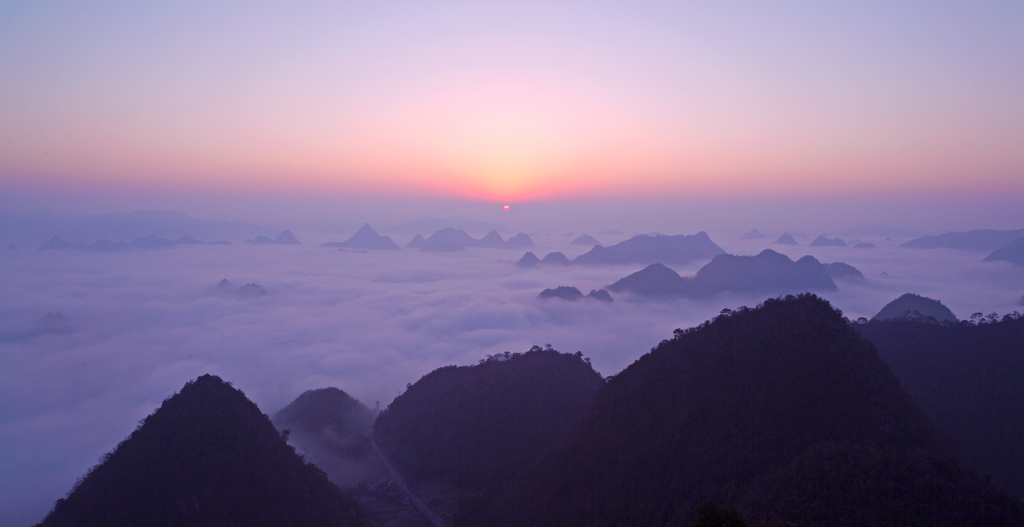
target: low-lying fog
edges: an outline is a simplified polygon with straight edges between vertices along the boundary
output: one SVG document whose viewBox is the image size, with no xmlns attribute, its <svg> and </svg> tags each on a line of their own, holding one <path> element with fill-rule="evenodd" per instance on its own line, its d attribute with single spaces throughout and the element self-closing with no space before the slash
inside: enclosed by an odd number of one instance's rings
<svg viewBox="0 0 1024 527">
<path fill-rule="evenodd" d="M 525 250 L 474 249 L 442 254 L 410 250 L 357 253 L 317 247 L 322 242 L 297 233 L 304 245 L 177 246 L 162 250 L 112 253 L 0 251 L 0 501 L 0 524 L 33 524 L 104 454 L 186 381 L 209 371 L 231 381 L 270 415 L 307 389 L 336 385 L 370 406 L 386 406 L 405 386 L 435 368 L 450 364 L 471 364 L 490 354 L 549 344 L 562 351 L 582 351 L 602 375 L 614 375 L 679 327 L 693 326 L 727 308 L 756 304 L 763 298 L 723 296 L 707 301 L 632 302 L 617 296 L 615 302 L 538 300 L 540 290 L 560 285 L 576 286 L 586 294 L 640 269 L 643 265 L 522 269 L 514 266 Z M 767 247 L 796 258 L 810 253 L 823 262 L 847 261 L 868 277 L 862 284 L 837 280 L 838 290 L 824 295 L 850 318 L 869 317 L 904 291 L 941 299 L 962 319 L 976 312 L 1012 312 L 1024 291 L 1024 272 L 1006 262 L 982 263 L 983 254 L 898 248 L 899 241 L 861 238 L 879 245 L 875 250 L 827 247 L 789 247 L 772 244 L 779 232 L 764 240 L 712 239 L 730 253 L 754 254 Z M 533 235 L 537 257 L 558 250 L 573 258 L 590 248 L 570 245 L 573 235 Z M 627 237 L 593 234 L 608 245 Z M 676 270 L 685 275 L 702 267 L 703 261 Z M 242 289 L 247 283 L 257 283 L 266 293 Z M 411 236 L 397 235 L 394 240 L 403 246 Z M 232 287 L 217 288 L 225 277 Z"/>
</svg>

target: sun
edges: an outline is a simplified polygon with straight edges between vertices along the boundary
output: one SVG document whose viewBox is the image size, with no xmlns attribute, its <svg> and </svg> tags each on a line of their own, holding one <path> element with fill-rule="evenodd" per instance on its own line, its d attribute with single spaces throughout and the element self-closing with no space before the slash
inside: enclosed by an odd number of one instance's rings
<svg viewBox="0 0 1024 527">
<path fill-rule="evenodd" d="M 503 208 L 504 211 L 508 211 L 510 210 L 510 206 L 508 205 L 504 205 Z"/>
</svg>

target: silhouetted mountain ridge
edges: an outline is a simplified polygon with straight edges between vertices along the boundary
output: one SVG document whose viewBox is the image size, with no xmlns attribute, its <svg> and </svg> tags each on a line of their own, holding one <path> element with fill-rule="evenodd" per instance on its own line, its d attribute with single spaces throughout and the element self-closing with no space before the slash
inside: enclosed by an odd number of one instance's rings
<svg viewBox="0 0 1024 527">
<path fill-rule="evenodd" d="M 639 235 L 614 245 L 606 247 L 598 245 L 573 260 L 573 264 L 621 264 L 638 263 L 647 265 L 656 263 L 671 264 L 684 264 L 694 260 L 709 259 L 725 252 L 714 243 L 704 230 L 692 235 Z"/>
<path fill-rule="evenodd" d="M 515 265 L 518 267 L 528 268 L 532 268 L 537 266 L 541 264 L 541 260 L 537 258 L 537 256 L 531 251 L 527 251 L 520 259 Z"/>
<path fill-rule="evenodd" d="M 602 245 L 599 241 L 593 237 L 585 233 L 584 233 L 574 239 L 570 244 L 573 245 L 582 245 L 589 246 Z"/>
<path fill-rule="evenodd" d="M 290 230 L 283 230 L 276 238 L 272 239 L 264 235 L 260 235 L 244 242 L 245 244 L 258 245 L 274 244 L 281 245 L 299 245 L 301 243 Z"/>
<path fill-rule="evenodd" d="M 88 252 L 107 252 L 122 251 L 130 249 L 141 250 L 155 250 L 180 245 L 189 245 L 204 244 L 204 242 L 186 235 L 174 240 L 164 239 L 151 234 L 136 239 L 129 243 L 120 240 L 115 242 L 103 238 L 89 245 L 83 241 L 73 244 L 58 236 L 54 236 L 46 243 L 37 249 L 37 251 L 53 251 L 76 250 Z M 211 242 L 211 244 L 229 244 L 222 240 L 221 242 Z"/>
<path fill-rule="evenodd" d="M 1024 416 L 1024 326 L 1024 318 L 1008 314 L 1002 320 L 976 324 L 967 322 L 938 324 L 919 320 L 898 319 L 876 320 L 855 326 L 862 336 L 877 347 L 880 358 L 888 365 L 915 402 L 953 442 L 963 462 L 980 473 L 992 475 L 992 483 L 1024 499 Z"/>
<path fill-rule="evenodd" d="M 1024 266 L 1024 237 L 1022 237 L 1004 247 L 994 251 L 983 260 L 987 262 L 996 261 L 1006 261 L 1019 266 Z"/>
<path fill-rule="evenodd" d="M 266 416 L 238 390 L 214 376 L 205 375 L 187 383 L 179 393 L 165 400 L 138 428 L 80 480 L 65 499 L 60 499 L 40 526 L 115 526 L 162 525 L 228 526 L 277 526 L 364 525 L 355 503 L 340 492 L 316 467 L 307 464 L 286 444 Z"/>
<path fill-rule="evenodd" d="M 1016 240 L 1024 237 L 1024 229 L 1006 230 L 980 229 L 971 231 L 947 233 L 935 236 L 926 236 L 913 239 L 901 245 L 901 247 L 930 249 L 937 248 L 949 248 L 968 251 L 991 252 L 1006 246 Z"/>
<path fill-rule="evenodd" d="M 755 256 L 718 255 L 702 268 L 691 278 L 684 278 L 662 264 L 653 264 L 638 272 L 621 279 L 607 288 L 614 292 L 629 292 L 640 296 L 657 297 L 707 297 L 724 292 L 747 294 L 779 294 L 834 290 L 836 286 L 823 265 L 811 256 L 806 256 L 795 262 L 785 255 L 767 249 Z"/>
<path fill-rule="evenodd" d="M 178 211 L 140 210 L 130 213 L 114 213 L 98 215 L 65 216 L 46 213 L 18 214 L 0 211 L 0 240 L 7 242 L 16 242 L 24 246 L 36 247 L 54 236 L 74 240 L 96 240 L 100 239 L 131 240 L 150 235 L 173 240 L 186 235 L 208 240 L 228 239 L 233 240 L 243 240 L 268 231 L 268 227 L 240 221 L 203 220 Z"/>
<path fill-rule="evenodd" d="M 360 229 L 349 238 L 339 244 L 339 248 L 361 249 L 372 250 L 397 250 L 401 248 L 393 241 L 389 237 L 380 235 L 368 224 L 364 224 Z"/>
<path fill-rule="evenodd" d="M 568 301 L 575 301 L 584 298 L 584 296 L 578 288 L 569 286 L 559 286 L 554 288 L 545 289 L 537 296 L 542 299 L 551 299 L 555 298 Z"/>
<path fill-rule="evenodd" d="M 525 353 L 496 355 L 474 366 L 447 366 L 433 371 L 411 385 L 377 417 L 374 436 L 395 464 L 412 480 L 448 479 L 460 485 L 471 485 L 482 488 L 514 475 L 539 456 L 579 419 L 603 381 L 580 353 L 571 354 L 535 347 Z"/>
<path fill-rule="evenodd" d="M 795 246 L 800 244 L 796 241 L 790 233 L 784 232 L 775 242 L 776 244 L 787 245 L 791 245 Z"/>
<path fill-rule="evenodd" d="M 475 239 L 464 230 L 451 228 L 445 228 L 437 231 L 424 241 L 419 250 L 429 252 L 451 252 L 464 250 L 468 248 L 520 248 L 533 246 L 533 240 L 526 233 L 519 233 L 507 240 L 503 240 L 495 230 L 491 231 L 480 240 Z"/>
<path fill-rule="evenodd" d="M 808 245 L 811 247 L 830 246 L 843 247 L 847 247 L 846 243 L 843 239 L 839 238 L 830 238 L 823 234 L 814 240 Z"/>
<path fill-rule="evenodd" d="M 763 233 L 756 228 L 754 228 L 749 231 L 745 233 L 741 236 L 741 239 L 748 240 L 759 239 L 763 239 L 767 237 L 767 235 Z"/>
<path fill-rule="evenodd" d="M 546 265 L 557 265 L 562 266 L 571 264 L 571 261 L 561 252 L 551 252 L 544 257 L 540 262 Z"/>
<path fill-rule="evenodd" d="M 937 300 L 910 293 L 907 293 L 886 304 L 871 320 L 906 319 L 939 322 L 957 322 L 957 317 L 943 304 Z"/>
<path fill-rule="evenodd" d="M 836 280 L 848 280 L 857 281 L 864 280 L 865 277 L 861 271 L 850 265 L 843 262 L 836 262 L 824 264 L 823 265 L 830 277 Z"/>
<path fill-rule="evenodd" d="M 755 309 L 744 308 L 675 335 L 610 379 L 581 420 L 556 446 L 524 473 L 475 525 L 514 526 L 637 526 L 686 524 L 706 499 L 735 506 L 756 524 L 785 521 L 804 526 L 915 525 L 1020 525 L 1024 516 L 1020 503 L 992 489 L 981 479 L 946 458 L 943 441 L 869 344 L 850 328 L 846 320 L 826 302 L 811 295 L 768 300 Z"/>
</svg>

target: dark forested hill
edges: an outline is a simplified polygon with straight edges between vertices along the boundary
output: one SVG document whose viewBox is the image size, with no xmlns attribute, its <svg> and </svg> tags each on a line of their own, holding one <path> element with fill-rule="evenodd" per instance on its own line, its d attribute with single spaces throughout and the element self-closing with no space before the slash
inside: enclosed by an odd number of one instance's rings
<svg viewBox="0 0 1024 527">
<path fill-rule="evenodd" d="M 687 524 L 706 500 L 737 507 L 754 525 L 769 521 L 786 521 L 805 526 L 921 525 L 1021 525 L 1021 504 L 993 489 L 980 478 L 946 458 L 942 439 L 875 352 L 827 302 L 810 295 L 765 301 L 761 307 L 729 313 L 666 341 L 610 380 L 597 396 L 583 420 L 497 500 L 489 515 L 478 517 L 478 525 L 558 526 L 563 525 L 638 526 Z"/>
<path fill-rule="evenodd" d="M 145 525 L 188 526 L 351 526 L 364 525 L 354 502 L 341 493 L 316 467 L 306 464 L 283 440 L 268 419 L 244 394 L 215 376 L 204 375 L 186 384 L 179 393 L 169 398 L 115 449 L 77 483 L 66 499 L 60 499 L 40 526 L 136 526 Z"/>
<path fill-rule="evenodd" d="M 964 462 L 980 473 L 991 475 L 993 484 L 1004 488 L 1020 497 L 1024 497 L 1024 319 L 1010 316 L 1001 321 L 975 325 L 968 323 L 938 324 L 912 320 L 883 320 L 855 326 L 865 338 L 876 345 L 880 356 L 890 367 L 917 404 L 955 444 Z"/>
<path fill-rule="evenodd" d="M 412 385 L 379 415 L 375 424 L 375 436 L 390 458 L 410 479 L 422 481 L 437 478 L 449 479 L 460 485 L 484 486 L 517 473 L 542 453 L 579 419 L 603 381 L 581 354 L 565 354 L 549 349 L 534 348 L 523 354 L 500 355 L 475 366 L 448 366 L 433 371 Z"/>
</svg>

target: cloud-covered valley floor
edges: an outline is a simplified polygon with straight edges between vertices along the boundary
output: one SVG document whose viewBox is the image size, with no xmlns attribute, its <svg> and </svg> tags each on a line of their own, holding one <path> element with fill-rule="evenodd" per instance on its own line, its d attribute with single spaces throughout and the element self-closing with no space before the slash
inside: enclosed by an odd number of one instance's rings
<svg viewBox="0 0 1024 527">
<path fill-rule="evenodd" d="M 337 386 L 369 405 L 385 406 L 409 384 L 435 368 L 450 364 L 474 364 L 485 355 L 549 344 L 562 351 L 582 351 L 602 375 L 614 375 L 678 328 L 694 326 L 726 308 L 757 304 L 762 298 L 723 295 L 707 301 L 634 302 L 617 297 L 615 302 L 539 300 L 536 295 L 545 288 L 571 284 L 586 292 L 606 285 L 644 266 L 517 268 L 513 264 L 524 251 L 482 249 L 440 254 L 408 250 L 372 253 L 341 252 L 314 246 L 180 245 L 164 250 L 104 254 L 20 251 L 0 253 L 0 496 L 0 525 L 25 525 L 37 522 L 83 473 L 186 381 L 207 372 L 231 381 L 269 414 L 277 411 L 306 389 Z M 729 252 L 752 255 L 767 247 L 796 258 L 810 253 L 823 262 L 846 261 L 868 276 L 864 283 L 837 282 L 839 290 L 822 295 L 851 318 L 873 315 L 888 301 L 907 291 L 943 300 L 961 319 L 975 312 L 1011 312 L 1024 292 L 1024 270 L 1004 262 L 982 263 L 983 255 L 947 250 L 906 250 L 878 239 L 879 249 L 780 247 L 765 241 L 714 240 Z M 569 245 L 570 237 L 536 236 L 538 257 L 556 249 L 574 257 L 589 248 Z M 700 268 L 704 261 L 675 269 L 684 275 Z M 266 294 L 242 291 L 247 283 L 258 283 Z M 45 317 L 50 312 L 62 313 L 64 320 Z M 232 286 L 217 287 L 225 277 Z"/>
</svg>

